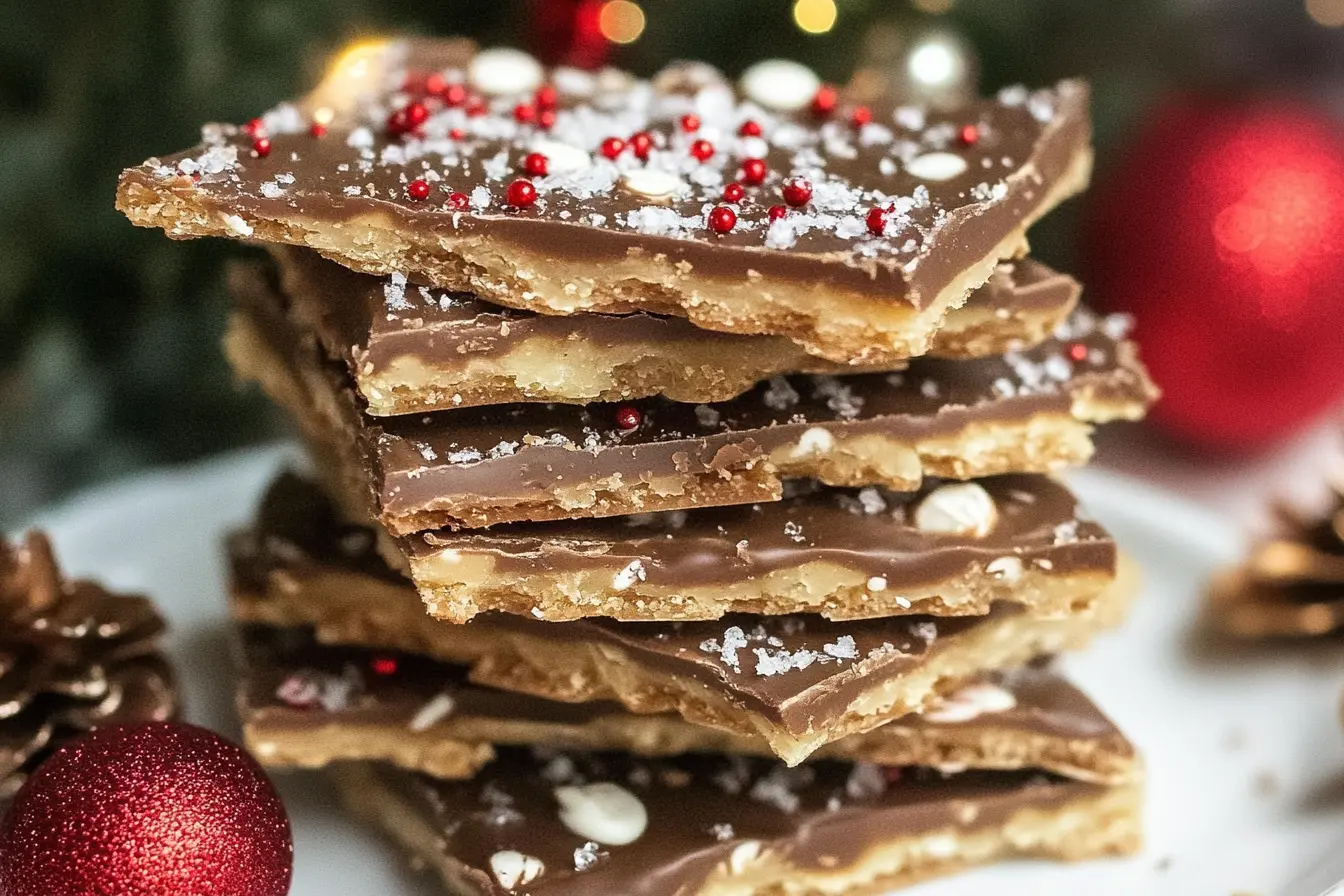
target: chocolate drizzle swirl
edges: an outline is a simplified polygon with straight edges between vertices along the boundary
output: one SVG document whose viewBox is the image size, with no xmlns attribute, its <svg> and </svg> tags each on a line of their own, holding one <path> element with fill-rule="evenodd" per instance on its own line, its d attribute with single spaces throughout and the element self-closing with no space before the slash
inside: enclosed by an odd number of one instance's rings
<svg viewBox="0 0 1344 896">
<path fill-rule="evenodd" d="M 46 535 L 30 531 L 19 545 L 0 541 L 0 803 L 7 802 L 39 764 L 65 741 L 98 726 L 167 719 L 177 715 L 179 701 L 172 674 L 157 644 L 166 624 L 146 597 L 111 594 L 93 582 L 63 580 Z"/>
</svg>

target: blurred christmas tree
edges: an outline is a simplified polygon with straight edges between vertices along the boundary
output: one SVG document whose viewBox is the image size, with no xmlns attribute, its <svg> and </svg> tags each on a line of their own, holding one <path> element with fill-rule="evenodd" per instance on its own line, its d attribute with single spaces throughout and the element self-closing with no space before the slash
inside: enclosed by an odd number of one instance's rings
<svg viewBox="0 0 1344 896">
<path fill-rule="evenodd" d="M 1102 158 L 1159 94 L 1173 86 L 1209 80 L 1244 88 L 1292 83 L 1306 91 L 1338 90 L 1344 63 L 1339 30 L 1319 26 L 1344 15 L 1343 0 L 1230 0 L 1216 7 L 1200 0 L 589 0 L 455 0 L 449 4 L 406 0 L 68 0 L 61 3 L 6 4 L 0 40 L 0 209 L 0 414 L 0 525 L 14 522 L 36 502 L 65 489 L 140 465 L 189 458 L 275 433 L 262 402 L 234 390 L 217 348 L 225 311 L 218 267 L 237 248 L 209 242 L 173 243 L 130 226 L 111 208 L 115 178 L 123 166 L 194 141 L 203 120 L 245 120 L 309 82 L 328 51 L 357 36 L 400 32 L 459 33 L 590 64 L 613 62 L 647 73 L 672 58 L 703 57 L 733 74 L 755 60 L 780 55 L 798 57 L 832 80 L 845 83 L 859 68 L 895 82 L 924 79 L 928 88 L 969 76 L 988 89 L 1012 81 L 1039 83 L 1078 73 L 1093 78 Z M 1077 207 L 1046 221 L 1033 241 L 1039 253 L 1067 267 Z"/>
</svg>

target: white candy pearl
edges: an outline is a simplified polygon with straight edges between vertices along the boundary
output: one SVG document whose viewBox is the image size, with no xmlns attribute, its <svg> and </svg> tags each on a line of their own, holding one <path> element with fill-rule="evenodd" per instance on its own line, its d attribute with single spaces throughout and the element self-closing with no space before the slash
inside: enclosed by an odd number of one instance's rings
<svg viewBox="0 0 1344 896">
<path fill-rule="evenodd" d="M 922 180 L 944 181 L 953 178 L 967 170 L 967 162 L 961 156 L 946 152 L 933 152 L 915 157 L 905 167 L 909 174 Z"/>
<path fill-rule="evenodd" d="M 800 63 L 783 59 L 771 59 L 756 63 L 748 68 L 741 76 L 740 87 L 747 98 L 766 108 L 781 111 L 795 111 L 802 108 L 812 101 L 821 86 L 821 81 L 813 71 Z"/>
<path fill-rule="evenodd" d="M 603 845 L 620 846 L 632 843 L 644 833 L 648 823 L 647 810 L 638 797 L 627 789 L 611 782 L 599 782 L 582 786 L 564 786 L 555 788 L 554 795 L 560 806 L 559 819 L 575 834 Z"/>
<path fill-rule="evenodd" d="M 915 525 L 919 531 L 927 533 L 983 537 L 991 531 L 997 521 L 997 510 L 993 499 L 979 483 L 968 482 L 941 486 L 929 493 L 918 506 L 915 512 Z"/>
<path fill-rule="evenodd" d="M 479 53 L 471 60 L 468 71 L 468 79 L 479 91 L 492 96 L 522 94 L 536 89 L 542 84 L 544 73 L 541 64 L 532 56 L 522 51 L 510 48 L 492 48 Z"/>
<path fill-rule="evenodd" d="M 622 176 L 622 185 L 632 192 L 651 199 L 667 198 L 678 194 L 686 188 L 686 183 L 674 174 L 656 169 L 643 168 L 630 170 Z"/>
</svg>

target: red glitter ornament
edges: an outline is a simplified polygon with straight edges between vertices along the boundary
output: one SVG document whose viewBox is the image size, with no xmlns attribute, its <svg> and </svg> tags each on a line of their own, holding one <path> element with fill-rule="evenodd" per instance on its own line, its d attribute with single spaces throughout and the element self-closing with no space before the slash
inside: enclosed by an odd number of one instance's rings
<svg viewBox="0 0 1344 896">
<path fill-rule="evenodd" d="M 742 123 L 738 132 L 741 137 L 759 137 L 762 133 L 762 127 L 755 121 L 750 119 Z"/>
<path fill-rule="evenodd" d="M 536 107 L 529 103 L 519 103 L 514 107 L 513 116 L 517 122 L 525 124 L 534 122 L 536 118 L 537 112 Z"/>
<path fill-rule="evenodd" d="M 805 205 L 811 200 L 813 193 L 813 188 L 810 182 L 802 178 L 794 178 L 785 183 L 782 189 L 783 198 L 788 205 L 798 207 Z"/>
<path fill-rule="evenodd" d="M 601 142 L 600 149 L 601 152 L 606 158 L 614 160 L 625 150 L 625 141 L 617 137 L 608 137 Z"/>
<path fill-rule="evenodd" d="M 704 139 L 700 139 L 693 142 L 690 147 L 690 153 L 693 157 L 702 162 L 706 161 L 714 155 L 715 150 L 713 144 Z"/>
<path fill-rule="evenodd" d="M 270 154 L 272 147 L 270 139 L 264 136 L 258 136 L 253 141 L 252 149 L 254 154 L 259 158 L 265 158 Z"/>
<path fill-rule="evenodd" d="M 681 117 L 680 124 L 683 131 L 690 133 L 698 131 L 701 126 L 701 120 L 698 116 L 691 114 L 686 114 Z"/>
<path fill-rule="evenodd" d="M 642 414 L 638 409 L 630 406 L 622 406 L 617 409 L 615 416 L 616 426 L 623 431 L 631 431 L 638 428 L 642 422 Z"/>
<path fill-rule="evenodd" d="M 537 192 L 532 182 L 526 179 L 516 179 L 507 187 L 506 200 L 507 204 L 519 208 L 529 207 L 537 201 Z"/>
<path fill-rule="evenodd" d="M 642 160 L 647 160 L 651 151 L 653 143 L 652 137 L 649 133 L 641 131 L 631 136 L 629 143 L 632 151 L 636 157 Z"/>
<path fill-rule="evenodd" d="M 741 180 L 750 185 L 760 185 L 764 180 L 768 170 L 765 160 L 754 158 L 750 158 L 743 161 Z"/>
<path fill-rule="evenodd" d="M 324 137 L 327 134 L 328 130 L 327 126 L 319 122 L 313 122 L 310 126 L 310 135 L 316 138 Z"/>
<path fill-rule="evenodd" d="M 430 184 L 424 178 L 418 178 L 411 181 L 407 186 L 406 191 L 409 198 L 414 201 L 422 201 L 428 198 L 431 190 Z"/>
<path fill-rule="evenodd" d="M 969 124 L 961 128 L 959 134 L 959 139 L 962 144 L 966 146 L 970 146 L 976 144 L 980 138 L 979 128 L 975 125 Z"/>
<path fill-rule="evenodd" d="M 523 161 L 523 169 L 529 176 L 536 177 L 546 176 L 548 172 L 548 158 L 543 154 L 538 152 L 534 152 L 527 155 Z"/>
<path fill-rule="evenodd" d="M 726 206 L 720 205 L 711 210 L 708 216 L 708 222 L 711 229 L 717 233 L 724 234 L 731 232 L 737 223 L 737 215 L 732 209 Z"/>
<path fill-rule="evenodd" d="M 468 208 L 470 203 L 470 198 L 465 192 L 455 191 L 449 194 L 447 201 L 447 205 L 451 208 L 458 210 L 464 210 Z"/>
<path fill-rule="evenodd" d="M 867 212 L 866 221 L 868 230 L 874 235 L 881 236 L 885 234 L 887 214 L 886 210 L 880 207 L 874 207 Z"/>
<path fill-rule="evenodd" d="M 539 109 L 553 109 L 558 105 L 559 99 L 558 90 L 552 85 L 544 85 L 536 91 L 534 98 L 534 102 Z"/>
<path fill-rule="evenodd" d="M 381 677 L 385 677 L 393 675 L 398 671 L 398 662 L 395 657 L 379 656 L 373 658 L 370 663 L 371 670 L 377 675 Z"/>
<path fill-rule="evenodd" d="M 787 216 L 788 212 L 788 208 L 783 205 L 773 205 L 769 208 L 767 213 L 769 220 L 773 221 L 781 219 Z"/>
<path fill-rule="evenodd" d="M 828 117 L 835 112 L 838 102 L 838 92 L 834 86 L 828 85 L 823 85 L 818 90 L 811 103 L 812 113 L 818 117 Z"/>
<path fill-rule="evenodd" d="M 873 118 L 871 110 L 866 106 L 858 106 L 851 112 L 851 120 L 855 127 L 861 127 L 871 122 Z"/>
<path fill-rule="evenodd" d="M 154 723 L 102 728 L 61 748 L 24 784 L 0 826 L 0 892 L 7 896 L 138 896 L 285 896 L 289 889 L 293 862 L 290 826 L 285 810 L 265 774 L 243 750 L 212 732 L 186 724 Z"/>
<path fill-rule="evenodd" d="M 1144 361 L 1164 393 L 1150 416 L 1154 424 L 1183 441 L 1222 453 L 1266 447 L 1338 409 L 1344 395 L 1344 190 L 1344 132 L 1327 110 L 1279 97 L 1266 103 L 1189 94 L 1157 108 L 1101 181 L 1085 229 L 1085 282 L 1107 309 L 1133 313 Z"/>
</svg>

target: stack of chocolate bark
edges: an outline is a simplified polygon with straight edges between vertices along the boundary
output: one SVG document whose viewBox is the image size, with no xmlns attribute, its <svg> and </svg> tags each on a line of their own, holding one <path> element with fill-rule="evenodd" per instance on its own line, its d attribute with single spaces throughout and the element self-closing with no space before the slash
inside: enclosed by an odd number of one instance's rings
<svg viewBox="0 0 1344 896">
<path fill-rule="evenodd" d="M 617 71 L 547 70 L 525 54 L 449 41 L 398 41 L 352 47 L 312 94 L 243 126 L 210 126 L 202 146 L 125 172 L 118 204 L 135 221 L 180 236 L 227 235 L 268 244 L 273 264 L 236 268 L 229 357 L 294 416 L 312 449 L 319 484 L 288 476 L 273 484 L 254 527 L 229 544 L 245 681 L 240 701 L 250 747 L 270 766 L 336 767 L 352 802 L 461 893 L 863 893 L 1019 853 L 1073 859 L 1130 851 L 1138 845 L 1140 764 L 1130 744 L 1086 698 L 1040 662 L 1122 619 L 1129 595 L 1113 542 L 1048 472 L 1087 461 L 1094 424 L 1142 415 L 1155 395 L 1120 321 L 1077 308 L 1077 283 L 1023 256 L 1027 226 L 1086 184 L 1091 160 L 1086 86 L 1008 90 L 958 109 L 856 104 L 793 62 L 760 63 L 734 84 L 706 65 L 677 64 L 646 82 Z"/>
</svg>

